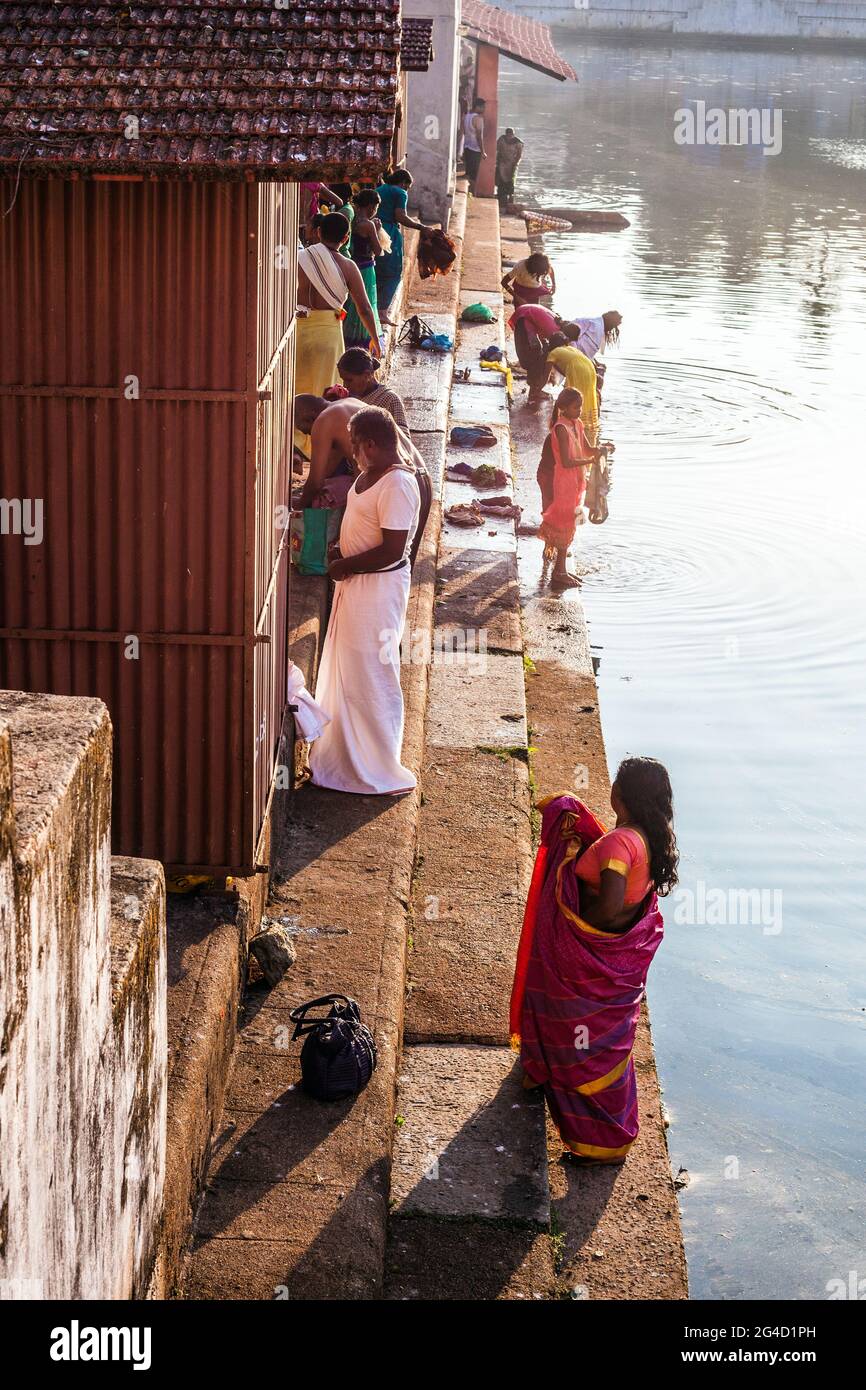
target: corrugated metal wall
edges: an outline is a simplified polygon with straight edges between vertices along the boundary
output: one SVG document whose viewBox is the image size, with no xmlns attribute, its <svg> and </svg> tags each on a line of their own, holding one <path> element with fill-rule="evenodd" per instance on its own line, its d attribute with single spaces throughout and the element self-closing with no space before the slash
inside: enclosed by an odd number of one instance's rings
<svg viewBox="0 0 866 1390">
<path fill-rule="evenodd" d="M 0 684 L 13 688 L 99 695 L 108 705 L 115 729 L 114 849 L 161 859 L 171 867 L 251 870 L 285 689 L 285 578 L 274 574 L 273 498 L 283 492 L 273 402 L 258 402 L 259 356 L 281 322 L 290 340 L 294 293 L 278 270 L 259 269 L 259 205 L 292 208 L 295 191 L 225 183 L 24 180 L 2 186 L 3 206 L 14 205 L 0 225 L 0 289 L 8 331 L 0 337 L 0 497 L 44 500 L 43 544 L 26 546 L 23 536 L 0 535 Z M 269 634 L 270 644 L 256 643 L 260 612 L 269 607 Z M 280 359 L 270 376 L 291 392 L 291 372 Z M 262 293 L 265 319 L 259 332 L 256 303 Z"/>
</svg>

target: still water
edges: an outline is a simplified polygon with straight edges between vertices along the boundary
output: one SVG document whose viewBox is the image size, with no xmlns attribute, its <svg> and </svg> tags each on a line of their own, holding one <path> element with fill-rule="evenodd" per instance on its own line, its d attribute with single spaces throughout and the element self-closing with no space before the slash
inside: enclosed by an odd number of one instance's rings
<svg viewBox="0 0 866 1390">
<path fill-rule="evenodd" d="M 513 125 L 527 144 L 517 189 L 530 201 L 619 209 L 632 225 L 620 233 L 547 235 L 558 278 L 557 310 L 582 317 L 617 308 L 624 314 L 621 346 L 609 352 L 602 433 L 617 443 L 610 521 L 579 532 L 583 595 L 598 672 L 610 764 L 628 752 L 656 754 L 669 766 L 675 789 L 683 891 L 666 905 L 667 938 L 650 975 L 650 1000 L 673 1166 L 692 1175 L 681 1199 L 693 1298 L 827 1299 L 830 1280 L 866 1279 L 864 1180 L 866 821 L 866 104 L 866 58 L 822 53 L 634 46 L 563 38 L 558 43 L 581 77 L 577 89 L 505 63 L 500 92 L 500 126 Z M 677 146 L 674 112 L 701 99 L 710 107 L 767 107 L 782 111 L 782 150 L 773 157 L 751 147 Z M 763 890 L 745 913 L 737 890 Z"/>
</svg>

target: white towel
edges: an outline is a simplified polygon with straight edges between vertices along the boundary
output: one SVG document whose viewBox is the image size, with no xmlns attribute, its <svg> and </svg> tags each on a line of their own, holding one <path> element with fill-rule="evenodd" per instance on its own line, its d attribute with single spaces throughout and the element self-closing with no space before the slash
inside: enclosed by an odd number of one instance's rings
<svg viewBox="0 0 866 1390">
<path fill-rule="evenodd" d="M 339 264 L 339 258 L 321 243 L 314 243 L 299 253 L 298 264 L 312 286 L 329 307 L 335 311 L 342 310 L 348 294 L 348 285 Z"/>
<path fill-rule="evenodd" d="M 306 689 L 303 674 L 293 662 L 288 662 L 288 703 L 298 706 L 294 716 L 297 729 L 304 740 L 311 742 L 320 736 L 326 726 L 330 721 L 330 717 L 314 699 Z"/>
</svg>

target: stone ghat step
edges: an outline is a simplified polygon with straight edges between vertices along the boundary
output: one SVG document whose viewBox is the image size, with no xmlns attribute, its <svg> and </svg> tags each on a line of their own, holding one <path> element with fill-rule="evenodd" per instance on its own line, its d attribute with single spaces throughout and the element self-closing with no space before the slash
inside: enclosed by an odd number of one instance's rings
<svg viewBox="0 0 866 1390">
<path fill-rule="evenodd" d="M 390 1224 L 386 1266 L 386 1297 L 393 1299 L 508 1299 L 546 1297 L 553 1286 L 552 1246 L 548 1236 L 550 1214 L 544 1105 L 540 1092 L 524 1090 L 516 1055 L 507 1048 L 424 1044 L 406 1049 L 397 1095 L 396 1136 L 392 1168 Z"/>
</svg>

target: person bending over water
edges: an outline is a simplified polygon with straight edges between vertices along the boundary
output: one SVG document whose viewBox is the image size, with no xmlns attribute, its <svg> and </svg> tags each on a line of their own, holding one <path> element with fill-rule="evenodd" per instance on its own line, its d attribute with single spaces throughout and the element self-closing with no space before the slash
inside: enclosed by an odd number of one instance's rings
<svg viewBox="0 0 866 1390">
<path fill-rule="evenodd" d="M 597 390 L 600 403 L 606 368 L 604 363 L 598 360 L 608 346 L 619 344 L 622 314 L 617 311 L 609 311 L 598 318 L 579 318 L 569 322 L 561 322 L 562 330 L 574 345 L 595 365 L 597 374 Z"/>
<path fill-rule="evenodd" d="M 667 895 L 678 881 L 671 783 L 664 765 L 649 757 L 629 757 L 620 764 L 610 796 L 617 825 L 609 832 L 580 799 L 563 792 L 537 804 L 542 811 L 542 833 L 524 918 L 511 1001 L 510 1027 L 513 1045 L 519 1045 L 526 1086 L 543 1086 L 550 1111 L 568 1152 L 580 1161 L 621 1163 L 639 1132 L 638 1097 L 633 1051 L 649 967 L 664 933 L 657 897 Z"/>
<path fill-rule="evenodd" d="M 578 390 L 582 396 L 583 404 L 581 418 L 590 444 L 595 445 L 598 437 L 599 415 L 597 388 L 597 373 L 594 363 L 569 342 L 566 331 L 549 339 L 548 346 L 547 363 L 563 376 L 568 387 Z"/>
<path fill-rule="evenodd" d="M 501 282 L 503 289 L 511 293 L 515 310 L 527 304 L 537 304 L 542 299 L 556 293 L 556 283 L 553 267 L 548 257 L 541 253 L 534 253 L 519 262 L 503 277 Z"/>
</svg>

